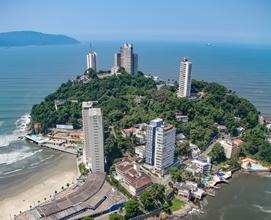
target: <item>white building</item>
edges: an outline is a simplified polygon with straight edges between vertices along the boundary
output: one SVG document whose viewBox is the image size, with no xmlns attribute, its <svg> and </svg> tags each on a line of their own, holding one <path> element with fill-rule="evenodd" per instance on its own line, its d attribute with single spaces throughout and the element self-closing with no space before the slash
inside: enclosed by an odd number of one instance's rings
<svg viewBox="0 0 271 220">
<path fill-rule="evenodd" d="M 87 69 L 93 69 L 96 73 L 97 69 L 97 54 L 94 52 L 89 52 L 87 55 Z"/>
<path fill-rule="evenodd" d="M 187 59 L 185 58 L 181 61 L 180 66 L 179 84 L 178 92 L 177 90 L 177 96 L 180 97 L 190 97 L 191 89 L 191 75 L 192 63 Z"/>
<path fill-rule="evenodd" d="M 90 168 L 93 173 L 104 172 L 104 149 L 103 126 L 103 122 L 102 113 L 100 108 L 93 108 L 92 106 L 92 102 L 83 102 L 82 105 L 82 109 L 83 129 L 84 137 L 83 160 L 83 161 L 89 169 Z"/>
<path fill-rule="evenodd" d="M 127 73 L 132 74 L 132 75 L 137 73 L 138 69 L 138 55 L 134 53 L 133 52 L 133 46 L 134 45 L 125 43 L 120 49 L 120 53 L 116 53 L 114 56 L 114 65 L 116 66 L 123 67 Z"/>
<path fill-rule="evenodd" d="M 209 157 L 199 157 L 191 161 L 192 164 L 195 168 L 195 173 L 208 174 L 210 172 L 211 168 L 211 161 Z"/>
<path fill-rule="evenodd" d="M 224 149 L 224 152 L 227 159 L 229 159 L 233 157 L 238 157 L 240 153 L 240 146 L 238 146 L 235 144 L 234 144 L 232 140 L 223 140 L 219 142 Z"/>
<path fill-rule="evenodd" d="M 136 154 L 138 158 L 144 159 L 146 156 L 146 146 L 144 145 L 140 145 L 142 146 L 136 146 L 135 149 L 135 154 Z"/>
<path fill-rule="evenodd" d="M 161 127 L 157 127 L 156 129 L 155 144 L 154 166 L 156 170 L 157 170 L 163 174 L 169 166 L 171 166 L 174 162 L 175 140 L 176 142 L 176 128 L 175 128 L 171 125 L 167 124 L 163 124 Z"/>
</svg>

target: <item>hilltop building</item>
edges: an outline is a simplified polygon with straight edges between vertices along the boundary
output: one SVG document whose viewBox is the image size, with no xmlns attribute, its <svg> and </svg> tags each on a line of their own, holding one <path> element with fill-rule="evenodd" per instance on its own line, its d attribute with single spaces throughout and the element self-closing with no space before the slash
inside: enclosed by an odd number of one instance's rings
<svg viewBox="0 0 271 220">
<path fill-rule="evenodd" d="M 150 165 L 153 165 L 155 169 L 159 172 L 163 174 L 165 173 L 166 169 L 174 163 L 174 156 L 176 137 L 176 128 L 169 124 L 166 124 L 163 120 L 158 118 L 159 119 L 152 120 L 148 126 L 147 127 L 147 135 L 146 154 L 146 158 L 145 162 Z"/>
<path fill-rule="evenodd" d="M 96 73 L 97 69 L 97 56 L 96 52 L 92 52 L 92 51 L 88 53 L 86 57 L 87 57 L 87 69 L 93 69 Z"/>
<path fill-rule="evenodd" d="M 115 67 L 123 67 L 127 73 L 131 74 L 133 75 L 137 73 L 138 69 L 138 55 L 133 52 L 133 46 L 134 45 L 125 43 L 120 49 L 120 53 L 118 53 L 114 54 L 114 63 Z"/>
<path fill-rule="evenodd" d="M 185 58 L 181 61 L 180 66 L 179 84 L 178 92 L 177 90 L 177 96 L 180 97 L 190 97 L 191 91 L 191 75 L 192 63 L 186 58 Z"/>
<path fill-rule="evenodd" d="M 87 167 L 91 169 L 92 173 L 95 173 L 104 172 L 104 149 L 103 126 L 103 122 L 102 113 L 100 108 L 93 108 L 92 106 L 92 102 L 83 102 L 82 105 L 82 109 L 83 129 L 84 137 L 83 160 Z"/>
</svg>

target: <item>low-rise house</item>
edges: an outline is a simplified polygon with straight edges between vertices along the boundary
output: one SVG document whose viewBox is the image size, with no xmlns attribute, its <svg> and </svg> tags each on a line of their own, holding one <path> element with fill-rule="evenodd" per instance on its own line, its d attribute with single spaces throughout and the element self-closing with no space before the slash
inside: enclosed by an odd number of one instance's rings
<svg viewBox="0 0 271 220">
<path fill-rule="evenodd" d="M 188 121 L 189 120 L 187 115 L 183 115 L 182 112 L 176 112 L 175 117 L 176 121 L 184 123 L 187 123 Z"/>
<path fill-rule="evenodd" d="M 233 158 L 234 157 L 238 157 L 240 153 L 241 148 L 240 147 L 243 143 L 244 142 L 240 139 L 227 139 L 229 140 L 224 140 L 220 141 L 221 146 L 224 148 L 224 152 L 227 159 Z"/>
<path fill-rule="evenodd" d="M 136 154 L 138 158 L 143 159 L 146 157 L 146 146 L 144 145 L 139 146 L 135 147 L 135 154 Z"/>
<path fill-rule="evenodd" d="M 131 128 L 127 128 L 122 130 L 121 132 L 122 132 L 123 137 L 129 137 L 135 134 L 136 130 L 136 128 L 132 127 Z"/>
<path fill-rule="evenodd" d="M 141 171 L 138 165 L 130 160 L 125 158 L 124 160 L 119 162 L 116 166 L 116 172 L 121 184 L 134 196 L 138 196 L 139 195 L 148 187 L 152 184 L 152 180 L 151 179 L 148 175 Z"/>
<path fill-rule="evenodd" d="M 135 104 L 140 104 L 142 102 L 143 98 L 143 96 L 135 96 L 133 100 Z"/>
<path fill-rule="evenodd" d="M 244 140 L 243 142 L 240 138 L 234 138 L 233 140 L 232 138 L 232 144 L 235 146 L 240 147 L 244 144 Z"/>
<path fill-rule="evenodd" d="M 205 195 L 205 191 L 202 189 L 198 188 L 197 184 L 193 182 L 189 181 L 184 182 L 186 183 L 181 183 L 174 185 L 176 186 L 174 187 L 178 189 L 178 194 L 188 199 L 189 200 L 193 198 L 201 200 L 204 195 Z"/>
<path fill-rule="evenodd" d="M 220 133 L 226 133 L 227 131 L 227 127 L 224 125 L 217 125 L 217 128 Z"/>
<path fill-rule="evenodd" d="M 191 157 L 194 159 L 198 158 L 200 155 L 201 151 L 197 145 L 193 144 L 190 143 Z"/>
<path fill-rule="evenodd" d="M 192 191 L 192 196 L 195 198 L 200 200 L 201 199 L 202 199 L 205 194 L 205 191 L 203 189 L 199 188 L 198 188 L 194 191 Z"/>
<path fill-rule="evenodd" d="M 175 188 L 179 189 L 178 190 L 178 194 L 188 199 L 189 200 L 192 198 L 191 189 L 192 188 L 184 183 L 180 183 L 180 184 L 175 185 Z"/>
<path fill-rule="evenodd" d="M 183 133 L 180 133 L 176 134 L 176 140 L 179 141 L 184 140 L 186 138 L 184 134 Z"/>
<path fill-rule="evenodd" d="M 135 136 L 137 143 L 142 144 L 146 143 L 146 139 L 145 135 L 138 133 L 136 134 L 135 135 Z"/>
<path fill-rule="evenodd" d="M 198 156 L 200 157 L 196 157 L 198 158 L 192 160 L 191 163 L 194 166 L 192 166 L 195 172 L 195 173 L 199 173 L 207 175 L 207 173 L 208 175 L 211 169 L 211 161 L 210 157 Z"/>
</svg>

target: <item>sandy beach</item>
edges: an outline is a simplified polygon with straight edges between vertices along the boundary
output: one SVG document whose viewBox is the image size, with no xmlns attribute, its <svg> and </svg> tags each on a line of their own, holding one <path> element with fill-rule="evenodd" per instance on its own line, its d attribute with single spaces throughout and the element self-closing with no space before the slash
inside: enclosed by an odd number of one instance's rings
<svg viewBox="0 0 271 220">
<path fill-rule="evenodd" d="M 55 191 L 60 192 L 64 185 L 65 189 L 68 182 L 70 184 L 76 180 L 77 175 L 76 160 L 75 156 L 66 154 L 59 154 L 47 164 L 37 168 L 37 169 L 27 173 L 8 177 L 1 181 L 0 194 L 0 220 L 7 220 L 19 213 L 28 209 L 32 206 L 36 205 L 40 202 L 50 199 L 50 194 L 53 198 Z"/>
</svg>

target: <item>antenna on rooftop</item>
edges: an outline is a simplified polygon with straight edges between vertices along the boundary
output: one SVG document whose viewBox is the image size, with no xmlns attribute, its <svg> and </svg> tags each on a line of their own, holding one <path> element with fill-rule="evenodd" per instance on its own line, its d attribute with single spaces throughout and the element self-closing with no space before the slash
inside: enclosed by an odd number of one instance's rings
<svg viewBox="0 0 271 220">
<path fill-rule="evenodd" d="M 92 43 L 90 41 L 90 52 L 92 52 Z"/>
</svg>

